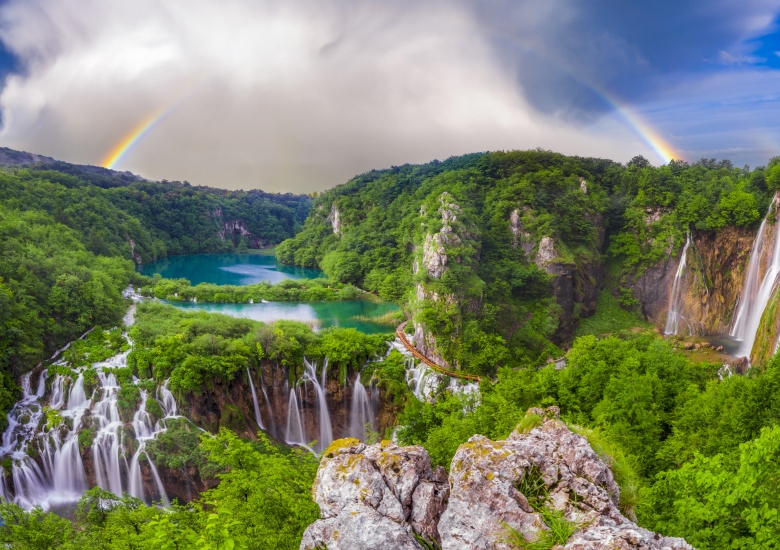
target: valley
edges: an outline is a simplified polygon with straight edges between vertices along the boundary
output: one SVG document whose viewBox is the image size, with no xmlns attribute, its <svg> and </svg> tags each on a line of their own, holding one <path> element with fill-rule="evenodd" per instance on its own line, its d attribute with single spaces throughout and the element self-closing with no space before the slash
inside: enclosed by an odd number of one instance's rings
<svg viewBox="0 0 780 550">
<path fill-rule="evenodd" d="M 587 433 L 587 442 L 614 471 L 622 518 L 669 537 L 682 537 L 698 548 L 716 548 L 736 530 L 754 538 L 762 527 L 746 518 L 755 503 L 737 499 L 759 449 L 772 449 L 780 430 L 778 336 L 778 194 L 774 166 L 739 170 L 726 161 L 677 162 L 656 168 L 640 157 L 624 165 L 601 159 L 570 157 L 540 150 L 473 154 L 430 163 L 367 172 L 314 198 L 281 197 L 280 203 L 312 205 L 288 234 L 261 240 L 260 226 L 245 218 L 232 235 L 218 219 L 232 218 L 220 192 L 173 183 L 129 182 L 108 189 L 69 173 L 25 167 L 0 173 L 0 340 L 5 418 L 0 460 L 4 517 L 42 518 L 70 537 L 105 537 L 107 526 L 85 512 L 102 499 L 113 502 L 107 516 L 128 540 L 153 540 L 165 518 L 174 518 L 173 536 L 185 540 L 205 531 L 211 513 L 238 518 L 222 536 L 250 547 L 296 547 L 319 515 L 310 494 L 321 457 L 392 444 L 426 453 L 431 467 L 457 471 L 457 460 L 479 436 L 503 442 L 539 407 L 554 407 L 567 433 Z M 204 202 L 194 211 L 212 232 L 194 240 L 168 223 L 183 211 L 174 200 L 152 226 L 128 195 L 164 196 L 166 189 Z M 700 520 L 679 508 L 692 497 L 705 510 L 729 510 L 714 520 L 725 532 L 715 543 Z M 272 508 L 261 504 L 283 487 L 285 500 Z M 426 541 L 437 544 L 444 540 L 429 522 Z M 248 532 L 264 532 L 262 545 L 254 546 Z M 77 212 L 109 211 L 100 221 Z M 231 197 L 255 206 L 251 192 Z M 716 474 L 731 479 L 714 484 Z"/>
</svg>

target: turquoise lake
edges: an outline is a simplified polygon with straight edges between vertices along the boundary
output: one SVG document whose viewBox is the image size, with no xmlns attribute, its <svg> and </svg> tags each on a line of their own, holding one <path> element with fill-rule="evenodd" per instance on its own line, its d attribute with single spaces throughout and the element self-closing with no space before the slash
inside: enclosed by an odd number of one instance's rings
<svg viewBox="0 0 780 550">
<path fill-rule="evenodd" d="M 262 254 L 193 254 L 191 255 L 172 256 L 142 266 L 139 271 L 144 275 L 151 276 L 158 272 L 162 277 L 171 279 L 186 278 L 194 285 L 204 282 L 222 285 L 247 285 L 265 281 L 274 283 L 287 279 L 316 278 L 323 276 L 322 270 L 285 265 L 278 263 L 274 255 Z"/>
<path fill-rule="evenodd" d="M 357 316 L 376 316 L 399 309 L 397 305 L 390 303 L 376 303 L 364 300 L 312 302 L 269 302 L 252 304 L 218 303 L 202 303 L 162 301 L 179 308 L 193 310 L 199 310 L 230 315 L 236 317 L 247 318 L 268 323 L 280 320 L 292 320 L 306 323 L 317 329 L 335 327 L 354 328 L 368 334 L 394 332 L 395 327 L 353 319 Z"/>
<path fill-rule="evenodd" d="M 336 326 L 357 329 L 365 333 L 393 333 L 394 327 L 355 319 L 356 316 L 375 317 L 398 309 L 397 304 L 364 300 L 312 302 L 268 302 L 251 304 L 243 303 L 201 303 L 170 301 L 163 302 L 182 309 L 207 311 L 265 322 L 273 322 L 279 320 L 292 320 L 306 323 L 318 329 Z M 283 265 L 277 262 L 275 256 L 258 254 L 195 254 L 169 257 L 143 266 L 139 270 L 142 274 L 151 276 L 157 273 L 166 278 L 186 278 L 194 285 L 204 282 L 225 285 L 247 285 L 264 281 L 275 283 L 285 279 L 316 278 L 324 275 L 320 270 Z"/>
</svg>

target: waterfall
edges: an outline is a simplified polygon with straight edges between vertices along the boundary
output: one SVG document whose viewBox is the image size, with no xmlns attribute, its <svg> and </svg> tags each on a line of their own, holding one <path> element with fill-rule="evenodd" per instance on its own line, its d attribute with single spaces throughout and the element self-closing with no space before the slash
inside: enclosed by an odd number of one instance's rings
<svg viewBox="0 0 780 550">
<path fill-rule="evenodd" d="M 763 278 L 759 284 L 760 265 L 766 242 L 765 228 L 767 224 L 766 216 L 762 222 L 752 248 L 739 305 L 730 334 L 741 342 L 735 355 L 750 357 L 751 353 L 762 315 L 771 296 L 777 277 L 780 272 L 780 230 L 776 236 L 773 250 Z M 775 201 L 770 206 L 770 213 Z"/>
<path fill-rule="evenodd" d="M 269 399 L 266 390 L 261 372 L 260 379 L 261 389 L 264 396 L 265 403 L 267 408 L 268 415 L 270 422 L 270 433 L 276 437 L 277 436 L 273 413 Z"/>
<path fill-rule="evenodd" d="M 253 400 L 253 405 L 256 422 L 261 429 L 265 429 L 262 420 L 259 407 L 257 395 L 253 381 L 249 368 L 248 366 L 246 370 L 249 381 L 252 396 Z"/>
<path fill-rule="evenodd" d="M 295 388 L 291 388 L 289 398 L 285 441 L 289 444 L 306 445 L 305 435 L 299 410 L 297 396 L 295 392 Z"/>
<path fill-rule="evenodd" d="M 664 335 L 672 335 L 678 333 L 680 320 L 686 321 L 680 313 L 681 305 L 680 301 L 682 281 L 686 265 L 688 249 L 691 243 L 691 235 L 689 230 L 686 237 L 686 241 L 683 249 L 675 276 L 669 301 L 669 305 Z M 689 332 L 693 331 L 688 323 Z"/>
<path fill-rule="evenodd" d="M 332 426 L 328 409 L 325 385 L 325 370 L 327 367 L 327 361 L 323 368 L 322 383 L 317 379 L 316 372 L 316 365 L 308 362 L 304 357 L 304 363 L 305 367 L 303 379 L 312 383 L 317 398 L 318 406 L 319 433 L 318 448 L 321 451 L 326 449 L 333 441 Z"/>
<path fill-rule="evenodd" d="M 367 435 L 366 431 L 367 427 L 372 431 L 376 430 L 374 409 L 367 391 L 360 380 L 360 374 L 358 374 L 354 383 L 351 406 L 350 415 L 349 436 L 365 442 Z"/>
<path fill-rule="evenodd" d="M 67 410 L 72 411 L 83 408 L 87 402 L 83 384 L 83 373 L 80 373 L 75 382 L 71 388 L 68 400 Z"/>
</svg>

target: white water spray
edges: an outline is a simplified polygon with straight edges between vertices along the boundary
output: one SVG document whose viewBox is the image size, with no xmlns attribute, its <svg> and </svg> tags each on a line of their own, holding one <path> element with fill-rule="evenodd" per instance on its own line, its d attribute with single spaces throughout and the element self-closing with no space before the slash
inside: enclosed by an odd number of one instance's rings
<svg viewBox="0 0 780 550">
<path fill-rule="evenodd" d="M 767 222 L 765 217 L 760 227 L 752 248 L 742 293 L 741 293 L 739 305 L 730 334 L 741 342 L 735 355 L 750 357 L 762 315 L 768 303 L 780 271 L 780 234 L 777 234 L 764 276 L 759 283 L 759 276 L 761 261 L 765 251 Z M 770 206 L 770 213 L 775 202 Z"/>
<path fill-rule="evenodd" d="M 664 335 L 674 335 L 678 334 L 680 326 L 680 321 L 685 321 L 688 326 L 689 333 L 693 333 L 690 325 L 681 314 L 681 291 L 682 281 L 687 263 L 687 253 L 691 243 L 691 235 L 688 231 L 674 280 L 671 295 L 670 293 L 669 305 Z"/>
</svg>

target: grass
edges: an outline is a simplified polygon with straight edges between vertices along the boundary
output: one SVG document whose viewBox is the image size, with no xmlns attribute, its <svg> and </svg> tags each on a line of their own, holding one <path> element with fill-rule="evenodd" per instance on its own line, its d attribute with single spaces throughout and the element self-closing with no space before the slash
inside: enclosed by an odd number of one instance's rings
<svg viewBox="0 0 780 550">
<path fill-rule="evenodd" d="M 569 428 L 574 432 L 584 436 L 601 460 L 609 466 L 613 474 L 615 481 L 620 488 L 619 507 L 624 516 L 636 522 L 636 511 L 641 504 L 640 491 L 642 486 L 640 477 L 636 470 L 632 459 L 623 452 L 622 448 L 611 440 L 607 435 L 597 428 L 591 429 L 570 425 Z"/>
<path fill-rule="evenodd" d="M 526 414 L 516 427 L 517 432 L 521 434 L 525 434 L 529 432 L 534 428 L 539 426 L 543 424 L 544 419 L 540 415 L 534 414 Z"/>
<path fill-rule="evenodd" d="M 371 316 L 365 315 L 355 315 L 350 318 L 351 320 L 387 326 L 396 327 L 405 320 L 405 316 L 402 310 L 393 310 L 380 315 Z"/>
<path fill-rule="evenodd" d="M 555 547 L 565 545 L 572 535 L 583 526 L 579 523 L 567 520 L 563 512 L 550 507 L 547 502 L 549 492 L 538 468 L 532 466 L 517 485 L 517 489 L 525 496 L 529 504 L 541 517 L 545 528 L 540 529 L 536 537 L 532 540 L 528 540 L 524 534 L 504 523 L 505 535 L 505 541 L 510 547 L 522 550 L 550 550 Z M 533 417 L 540 418 L 536 415 L 527 415 L 526 418 Z"/>
</svg>

